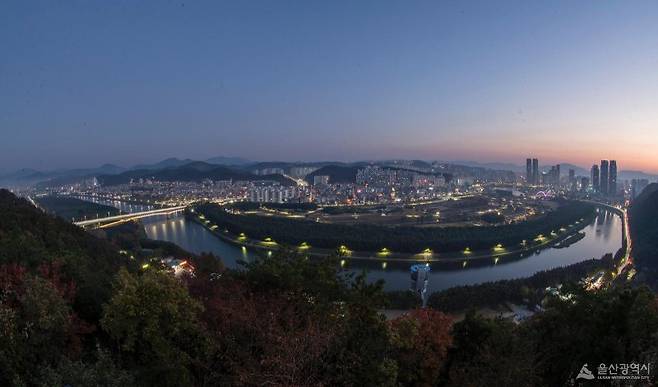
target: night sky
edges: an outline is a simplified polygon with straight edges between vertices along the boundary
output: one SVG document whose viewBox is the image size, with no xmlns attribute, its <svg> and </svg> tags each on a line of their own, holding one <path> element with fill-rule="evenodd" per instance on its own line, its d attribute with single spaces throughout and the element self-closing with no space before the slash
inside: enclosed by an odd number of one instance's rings
<svg viewBox="0 0 658 387">
<path fill-rule="evenodd" d="M 0 11 L 0 171 L 28 167 L 42 169 L 97 166 L 106 162 L 125 166 L 172 157 L 201 159 L 217 156 L 238 156 L 254 160 L 349 160 L 399 158 L 523 162 L 533 155 L 547 162 L 572 162 L 586 167 L 603 158 L 617 158 L 622 169 L 658 170 L 658 1 L 497 2 L 399 1 L 206 1 L 55 1 L 3 0 Z"/>
</svg>

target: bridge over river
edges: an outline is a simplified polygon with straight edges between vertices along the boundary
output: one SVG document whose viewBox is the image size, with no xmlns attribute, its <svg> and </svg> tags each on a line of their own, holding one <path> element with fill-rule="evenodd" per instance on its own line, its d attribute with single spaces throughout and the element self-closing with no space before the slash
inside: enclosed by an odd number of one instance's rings
<svg viewBox="0 0 658 387">
<path fill-rule="evenodd" d="M 135 220 L 154 216 L 171 215 L 184 211 L 187 206 L 183 205 L 181 206 L 177 206 L 145 211 L 137 212 L 94 219 L 75 222 L 74 224 L 83 227 L 91 226 L 95 228 L 99 228 L 110 227 L 119 224 Z"/>
</svg>

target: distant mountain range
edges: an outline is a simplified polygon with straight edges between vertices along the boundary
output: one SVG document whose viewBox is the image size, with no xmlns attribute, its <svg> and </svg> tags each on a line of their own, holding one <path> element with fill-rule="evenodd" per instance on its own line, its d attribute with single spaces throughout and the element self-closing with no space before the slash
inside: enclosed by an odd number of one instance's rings
<svg viewBox="0 0 658 387">
<path fill-rule="evenodd" d="M 241 176 L 257 175 L 265 169 L 280 168 L 288 172 L 290 167 L 300 165 L 320 168 L 331 167 L 327 170 L 315 172 L 307 178 L 312 179 L 314 175 L 326 174 L 332 176 L 334 181 L 352 181 L 356 168 L 371 164 L 377 164 L 383 166 L 398 166 L 408 168 L 431 169 L 431 162 L 420 160 L 396 160 L 362 161 L 349 163 L 325 161 L 319 162 L 280 162 L 276 161 L 262 162 L 255 162 L 237 157 L 227 157 L 219 156 L 202 161 L 187 159 L 169 158 L 153 164 L 140 164 L 127 168 L 111 164 L 106 164 L 97 168 L 63 169 L 48 171 L 41 171 L 33 169 L 23 169 L 13 172 L 0 175 L 0 186 L 27 186 L 37 184 L 42 187 L 71 184 L 85 178 L 102 177 L 106 181 L 114 181 L 121 178 L 113 179 L 108 176 L 118 175 L 138 177 L 153 176 L 172 176 L 181 175 L 185 169 L 178 171 L 163 171 L 172 168 L 180 168 L 201 163 L 208 165 L 230 167 L 223 170 L 217 169 L 213 172 L 205 171 L 218 179 L 233 174 L 247 174 Z M 456 161 L 438 161 L 439 163 L 465 166 L 471 168 L 482 168 L 491 170 L 510 171 L 521 174 L 525 174 L 525 165 L 519 165 L 511 163 L 487 163 L 464 160 Z M 619 179 L 623 180 L 638 179 L 658 180 L 658 175 L 648 174 L 641 171 L 625 170 L 619 171 Z M 561 163 L 561 174 L 567 176 L 569 169 L 574 169 L 577 176 L 590 176 L 590 169 L 567 163 Z M 203 174 L 193 168 L 189 172 L 196 178 Z M 539 166 L 542 171 L 550 170 L 550 165 Z"/>
<path fill-rule="evenodd" d="M 97 177 L 100 183 L 104 185 L 115 185 L 128 183 L 132 180 L 143 179 L 150 179 L 162 181 L 200 181 L 205 179 L 218 180 L 241 180 L 248 181 L 271 180 L 276 181 L 283 185 L 295 185 L 294 181 L 279 174 L 257 175 L 245 170 L 227 166 L 223 166 L 202 162 L 194 161 L 180 166 L 174 166 L 161 169 L 140 169 L 127 171 L 119 174 L 107 175 L 101 175 Z"/>
<path fill-rule="evenodd" d="M 18 171 L 0 176 L 0 183 L 5 183 L 21 185 L 27 185 L 54 179 L 74 179 L 86 176 L 90 176 L 102 174 L 114 174 L 124 172 L 125 168 L 110 164 L 106 164 L 97 168 L 81 169 L 73 169 L 65 170 L 63 169 L 45 172 L 32 169 L 22 169 Z"/>
<path fill-rule="evenodd" d="M 0 186 L 7 185 L 11 185 L 24 186 L 47 182 L 53 185 L 69 184 L 81 179 L 96 176 L 121 174 L 128 171 L 139 170 L 158 170 L 173 167 L 178 167 L 195 162 L 195 160 L 187 159 L 169 158 L 153 164 L 143 164 L 137 165 L 127 168 L 111 164 L 105 164 L 97 168 L 75 169 L 61 169 L 49 171 L 41 171 L 33 169 L 23 169 L 13 172 L 0 175 Z M 245 159 L 234 157 L 212 157 L 205 162 L 216 165 L 228 165 L 243 166 L 254 163 Z"/>
<path fill-rule="evenodd" d="M 154 170 L 172 167 L 178 167 L 198 161 L 197 160 L 187 159 L 169 158 L 154 164 L 145 164 L 133 166 L 130 170 L 141 170 L 145 169 Z M 242 166 L 254 163 L 245 159 L 234 157 L 219 157 L 215 157 L 205 160 L 206 163 L 218 165 L 229 165 Z"/>
<path fill-rule="evenodd" d="M 475 167 L 498 170 L 504 170 L 511 171 L 522 174 L 525 174 L 526 170 L 526 165 L 519 165 L 511 163 L 484 163 L 472 161 L 453 161 L 449 163 Z M 573 164 L 565 163 L 560 163 L 560 169 L 561 175 L 568 175 L 569 169 L 574 169 L 576 175 L 585 176 L 589 176 L 590 170 Z M 548 171 L 554 165 L 540 165 L 540 171 Z"/>
</svg>

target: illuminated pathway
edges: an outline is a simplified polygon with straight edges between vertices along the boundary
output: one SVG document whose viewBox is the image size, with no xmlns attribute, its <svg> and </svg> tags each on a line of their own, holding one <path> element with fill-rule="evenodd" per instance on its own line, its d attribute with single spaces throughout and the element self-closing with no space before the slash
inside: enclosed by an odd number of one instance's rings
<svg viewBox="0 0 658 387">
<path fill-rule="evenodd" d="M 552 247 L 557 243 L 566 239 L 584 227 L 583 218 L 570 227 L 553 233 L 546 237 L 540 235 L 527 245 L 521 243 L 518 248 L 505 247 L 499 244 L 487 250 L 476 250 L 472 251 L 468 248 L 463 251 L 457 251 L 442 253 L 436 253 L 429 249 L 419 253 L 396 253 L 384 248 L 379 251 L 353 251 L 344 246 L 339 247 L 345 250 L 340 253 L 345 257 L 352 259 L 377 261 L 418 262 L 443 262 L 462 263 L 465 267 L 468 261 L 473 261 L 493 259 L 494 263 L 498 263 L 499 259 L 512 256 L 513 257 L 536 252 L 541 249 Z M 273 240 L 263 240 L 251 239 L 243 235 L 233 235 L 226 230 L 222 231 L 202 214 L 198 214 L 194 220 L 206 227 L 213 234 L 230 243 L 247 248 L 252 248 L 269 251 L 279 250 L 281 246 Z M 305 244 L 298 249 L 307 255 L 324 257 L 336 253 L 337 249 L 321 248 L 316 248 Z"/>
</svg>

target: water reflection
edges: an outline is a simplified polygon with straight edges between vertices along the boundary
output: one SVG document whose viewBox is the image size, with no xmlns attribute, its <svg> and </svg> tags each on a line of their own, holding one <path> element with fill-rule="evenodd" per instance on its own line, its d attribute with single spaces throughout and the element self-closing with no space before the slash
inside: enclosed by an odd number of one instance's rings
<svg viewBox="0 0 658 387">
<path fill-rule="evenodd" d="M 551 248 L 535 252 L 529 252 L 515 256 L 502 256 L 484 260 L 451 262 L 447 263 L 435 262 L 431 264 L 431 279 L 427 285 L 427 293 L 455 286 L 473 284 L 489 281 L 527 277 L 539 271 L 560 267 L 593 258 L 597 259 L 608 253 L 615 253 L 621 246 L 621 219 L 613 213 L 601 210 L 595 219 L 582 230 L 585 234 L 584 238 L 567 248 L 558 249 Z M 165 216 L 143 219 L 146 233 L 149 238 L 172 242 L 193 253 L 211 252 L 220 257 L 228 268 L 238 268 L 238 260 L 250 260 L 256 255 L 247 249 L 224 242 L 200 225 L 181 216 L 169 219 Z M 346 258 L 340 263 L 344 270 L 355 272 L 367 271 L 369 280 L 384 279 L 386 290 L 396 290 L 409 289 L 409 271 L 412 263 L 391 261 L 386 259 L 367 261 Z M 115 205 L 113 203 L 101 202 L 101 204 Z M 133 205 L 135 211 L 142 210 Z"/>
<path fill-rule="evenodd" d="M 205 252 L 211 252 L 222 259 L 225 266 L 231 268 L 235 268 L 239 267 L 238 260 L 248 260 L 253 258 L 254 254 L 247 251 L 247 249 L 238 247 L 224 242 L 217 237 L 211 234 L 207 229 L 195 222 L 189 221 L 183 216 L 179 216 L 168 220 L 165 216 L 148 218 L 143 221 L 146 234 L 148 238 L 158 240 L 168 241 L 176 244 L 184 249 L 193 253 L 198 254 Z"/>
<path fill-rule="evenodd" d="M 586 235 L 583 239 L 567 248 L 558 249 L 554 248 L 512 256 L 493 257 L 485 260 L 450 262 L 432 262 L 431 267 L 432 275 L 427 287 L 427 293 L 455 286 L 479 283 L 489 281 L 527 277 L 537 272 L 567 265 L 593 258 L 597 259 L 607 253 L 615 253 L 621 245 L 621 221 L 619 217 L 608 212 L 602 212 L 598 217 L 582 230 Z M 198 224 L 181 217 L 173 220 L 162 220 L 144 224 L 148 238 L 170 241 L 192 252 L 211 251 L 221 257 L 227 267 L 235 268 L 239 259 L 249 259 L 254 256 L 246 249 L 223 242 Z M 384 279 L 386 290 L 409 289 L 409 277 L 410 263 L 384 260 L 366 261 L 346 258 L 341 261 L 341 266 L 346 270 L 354 272 L 367 271 L 370 280 Z"/>
</svg>

